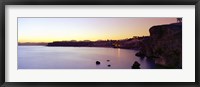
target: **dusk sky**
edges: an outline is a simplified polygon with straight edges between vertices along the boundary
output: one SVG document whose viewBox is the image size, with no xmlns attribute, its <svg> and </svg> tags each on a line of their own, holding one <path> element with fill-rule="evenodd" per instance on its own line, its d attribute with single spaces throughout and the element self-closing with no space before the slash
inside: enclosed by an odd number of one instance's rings
<svg viewBox="0 0 200 87">
<path fill-rule="evenodd" d="M 106 39 L 113 40 L 117 40 L 121 39 L 130 38 L 134 36 L 149 36 L 149 28 L 155 25 L 167 24 L 174 23 L 176 22 L 176 18 L 135 18 L 131 17 L 133 18 L 18 18 L 18 42 L 48 42 L 59 41 L 78 40 L 76 41 L 85 40 L 89 40 L 93 41 L 100 40 L 108 40 Z"/>
</svg>

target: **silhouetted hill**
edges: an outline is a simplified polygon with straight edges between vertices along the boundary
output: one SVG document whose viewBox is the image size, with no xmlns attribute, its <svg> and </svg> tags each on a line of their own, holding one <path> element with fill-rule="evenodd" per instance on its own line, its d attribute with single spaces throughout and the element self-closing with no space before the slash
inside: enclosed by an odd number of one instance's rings
<svg viewBox="0 0 200 87">
<path fill-rule="evenodd" d="M 19 46 L 25 45 L 28 46 L 34 46 L 32 45 L 36 46 L 34 45 L 40 45 L 44 46 L 48 44 L 49 43 L 34 43 L 30 42 L 26 42 L 24 43 L 18 43 Z"/>
<path fill-rule="evenodd" d="M 132 38 L 125 39 L 119 40 L 108 40 L 92 41 L 55 41 L 51 43 L 48 43 L 47 46 L 56 46 L 71 47 L 110 47 L 117 48 L 132 49 L 138 49 L 139 45 L 138 47 L 138 41 L 140 41 L 144 38 L 146 37 L 134 37 Z"/>
</svg>

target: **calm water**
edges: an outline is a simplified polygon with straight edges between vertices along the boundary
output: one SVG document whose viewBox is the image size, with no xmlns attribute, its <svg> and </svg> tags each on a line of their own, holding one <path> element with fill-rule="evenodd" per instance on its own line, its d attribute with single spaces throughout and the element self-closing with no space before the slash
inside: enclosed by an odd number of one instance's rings
<svg viewBox="0 0 200 87">
<path fill-rule="evenodd" d="M 135 53 L 137 53 L 137 51 L 133 50 L 114 48 L 110 48 L 90 47 L 56 47 L 36 46 L 18 46 L 18 69 L 131 69 L 132 64 L 136 61 L 137 61 L 141 64 L 141 68 L 145 69 L 154 68 L 155 66 L 152 60 L 149 60 L 145 58 L 141 59 L 141 58 L 135 56 Z M 101 63 L 100 65 L 96 65 L 96 61 L 100 61 Z M 112 67 L 108 67 L 109 63 Z M 109 62 L 106 60 L 110 60 Z"/>
</svg>

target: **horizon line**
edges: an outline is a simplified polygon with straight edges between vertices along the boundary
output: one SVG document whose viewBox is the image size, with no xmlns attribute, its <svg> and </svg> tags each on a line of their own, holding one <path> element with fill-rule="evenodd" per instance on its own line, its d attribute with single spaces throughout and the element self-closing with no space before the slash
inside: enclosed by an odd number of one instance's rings
<svg viewBox="0 0 200 87">
<path fill-rule="evenodd" d="M 94 40 L 86 40 L 88 39 L 82 40 L 59 40 L 62 41 L 78 41 L 76 42 L 85 41 L 101 41 L 114 40 L 124 40 L 138 37 L 149 37 L 147 36 L 134 36 L 130 38 L 118 39 L 106 39 L 102 40 L 104 39 Z M 56 42 L 58 41 L 54 41 L 44 42 L 22 42 L 18 41 L 18 43 L 45 43 Z"/>
</svg>

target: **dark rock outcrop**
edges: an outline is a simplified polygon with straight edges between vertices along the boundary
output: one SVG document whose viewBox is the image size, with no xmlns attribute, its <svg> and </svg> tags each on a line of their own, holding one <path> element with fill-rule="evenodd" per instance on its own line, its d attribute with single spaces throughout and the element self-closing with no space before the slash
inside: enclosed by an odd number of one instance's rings
<svg viewBox="0 0 200 87">
<path fill-rule="evenodd" d="M 96 61 L 96 65 L 100 65 L 100 62 L 98 61 Z"/>
<path fill-rule="evenodd" d="M 140 44 L 140 54 L 144 54 L 147 58 L 152 58 L 154 59 L 156 64 L 161 65 L 167 67 L 177 68 L 181 68 L 182 66 L 182 23 L 174 23 L 172 24 L 164 25 L 154 26 L 149 29 L 150 35 L 150 37 L 146 38 L 143 39 Z"/>
<path fill-rule="evenodd" d="M 139 52 L 134 55 L 137 56 L 141 58 L 144 58 L 145 56 L 145 54 L 141 52 Z"/>
<path fill-rule="evenodd" d="M 132 66 L 132 69 L 140 69 L 140 65 L 136 60 Z"/>
<path fill-rule="evenodd" d="M 111 65 L 106 65 L 109 67 L 111 67 Z"/>
</svg>

